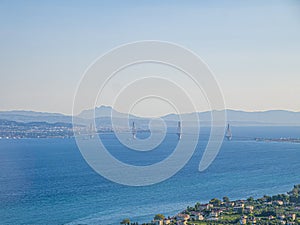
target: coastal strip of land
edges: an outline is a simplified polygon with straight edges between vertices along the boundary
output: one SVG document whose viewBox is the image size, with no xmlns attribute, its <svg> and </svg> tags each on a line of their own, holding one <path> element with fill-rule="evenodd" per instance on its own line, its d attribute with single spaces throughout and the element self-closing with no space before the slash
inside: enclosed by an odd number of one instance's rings
<svg viewBox="0 0 300 225">
<path fill-rule="evenodd" d="M 173 216 L 166 216 L 162 214 L 156 214 L 151 222 L 145 223 L 131 222 L 129 218 L 123 219 L 119 224 L 134 225 L 207 225 L 231 224 L 250 225 L 277 225 L 281 224 L 286 225 L 300 225 L 300 184 L 294 186 L 293 189 L 285 194 L 279 194 L 272 196 L 268 196 L 266 195 L 257 199 L 250 197 L 247 199 L 235 200 L 231 200 L 226 196 L 221 199 L 215 198 L 206 203 L 202 204 L 198 202 L 193 206 L 189 206 L 184 210 Z"/>
<path fill-rule="evenodd" d="M 255 138 L 256 141 L 263 142 L 280 142 L 295 143 L 300 143 L 300 138 L 287 138 L 283 137 L 285 138 Z"/>
</svg>

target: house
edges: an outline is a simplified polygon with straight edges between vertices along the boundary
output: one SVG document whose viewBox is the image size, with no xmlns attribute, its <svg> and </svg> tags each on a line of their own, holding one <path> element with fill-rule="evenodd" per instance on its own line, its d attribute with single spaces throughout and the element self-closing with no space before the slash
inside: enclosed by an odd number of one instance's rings
<svg viewBox="0 0 300 225">
<path fill-rule="evenodd" d="M 296 218 L 296 214 L 294 213 L 290 214 L 289 213 L 288 218 L 289 218 L 294 221 Z"/>
<path fill-rule="evenodd" d="M 178 225 L 187 225 L 187 221 L 179 221 L 175 224 Z"/>
<path fill-rule="evenodd" d="M 300 211 L 300 206 L 295 206 L 295 210 Z"/>
<path fill-rule="evenodd" d="M 220 219 L 217 217 L 209 217 L 205 219 L 208 221 L 218 221 Z"/>
<path fill-rule="evenodd" d="M 218 211 L 212 211 L 211 213 L 210 211 L 209 217 L 218 217 L 219 215 Z"/>
<path fill-rule="evenodd" d="M 206 208 L 206 209 L 210 209 L 214 207 L 213 204 L 205 204 Z"/>
<path fill-rule="evenodd" d="M 153 223 L 151 224 L 156 225 L 163 225 L 163 220 L 153 220 Z"/>
<path fill-rule="evenodd" d="M 191 218 L 190 217 L 188 214 L 184 214 L 180 213 L 181 214 L 177 214 L 176 219 L 179 220 L 186 221 Z"/>
<path fill-rule="evenodd" d="M 235 206 L 240 207 L 244 207 L 245 203 L 245 201 L 243 200 L 237 200 L 239 201 L 235 201 Z"/>
<path fill-rule="evenodd" d="M 278 216 L 278 219 L 283 220 L 285 219 L 285 215 L 282 214 Z"/>
<path fill-rule="evenodd" d="M 199 212 L 204 210 L 205 209 L 209 209 L 207 208 L 209 204 L 199 204 L 201 205 L 197 205 L 197 211 Z M 209 205 L 209 207 L 210 207 L 210 206 Z"/>
<path fill-rule="evenodd" d="M 244 209 L 243 207 L 237 206 L 233 208 L 234 212 L 239 213 L 239 214 L 243 213 Z"/>
<path fill-rule="evenodd" d="M 247 206 L 244 208 L 244 212 L 247 213 L 252 213 L 254 209 L 254 206 L 249 206 L 251 205 Z"/>
<path fill-rule="evenodd" d="M 275 217 L 271 215 L 267 218 L 270 220 L 276 219 L 275 218 Z"/>
<path fill-rule="evenodd" d="M 241 217 L 240 220 L 240 224 L 243 225 L 247 224 L 247 215 L 246 217 L 245 215 Z"/>
<path fill-rule="evenodd" d="M 255 217 L 249 217 L 248 220 L 248 224 L 249 222 L 253 225 L 254 225 L 258 222 L 257 221 Z"/>
<path fill-rule="evenodd" d="M 164 219 L 163 222 L 164 225 L 169 225 L 171 222 L 171 220 L 169 219 Z"/>
<path fill-rule="evenodd" d="M 212 211 L 206 219 L 210 221 L 215 221 L 219 219 L 218 217 L 219 215 L 218 211 Z"/>
<path fill-rule="evenodd" d="M 202 214 L 201 213 L 197 213 L 193 212 L 195 213 L 191 213 L 190 218 L 192 220 L 201 220 L 199 221 L 204 220 L 204 218 Z"/>
<path fill-rule="evenodd" d="M 235 206 L 238 207 L 244 208 L 245 204 L 244 203 L 240 203 Z"/>
<path fill-rule="evenodd" d="M 287 225 L 295 225 L 295 222 L 287 222 Z"/>
<path fill-rule="evenodd" d="M 232 207 L 236 204 L 233 202 L 226 202 L 225 205 L 227 207 Z"/>
<path fill-rule="evenodd" d="M 281 206 L 284 205 L 284 202 L 280 200 L 278 200 L 272 203 L 275 205 Z"/>
<path fill-rule="evenodd" d="M 265 202 L 262 204 L 267 205 L 272 205 L 272 202 Z"/>
</svg>

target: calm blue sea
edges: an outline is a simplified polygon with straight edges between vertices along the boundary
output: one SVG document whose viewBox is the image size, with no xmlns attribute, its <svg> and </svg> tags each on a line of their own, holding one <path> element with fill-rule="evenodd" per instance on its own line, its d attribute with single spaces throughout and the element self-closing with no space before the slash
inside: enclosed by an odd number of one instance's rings
<svg viewBox="0 0 300 225">
<path fill-rule="evenodd" d="M 221 198 L 226 195 L 233 199 L 246 198 L 250 196 L 257 197 L 267 194 L 283 193 L 291 189 L 294 184 L 300 183 L 300 144 L 259 142 L 252 140 L 256 137 L 278 138 L 283 137 L 300 137 L 300 127 L 232 127 L 234 137 L 232 141 L 225 141 L 218 156 L 211 166 L 204 172 L 198 172 L 198 166 L 207 140 L 208 130 L 203 128 L 197 150 L 187 165 L 173 177 L 161 183 L 145 187 L 128 187 L 108 181 L 93 171 L 81 156 L 74 139 L 42 139 L 0 140 L 0 224 L 100 224 L 104 225 L 117 224 L 124 218 L 130 217 L 132 221 L 146 222 L 151 220 L 155 214 L 160 213 L 167 215 L 172 215 L 189 205 L 199 202 L 205 202 L 214 197 Z M 154 151 L 144 154 L 129 150 L 120 144 L 113 134 L 104 134 L 100 137 L 114 156 L 127 163 L 146 165 L 160 161 L 171 153 L 176 143 L 176 134 L 168 134 L 162 144 Z"/>
</svg>

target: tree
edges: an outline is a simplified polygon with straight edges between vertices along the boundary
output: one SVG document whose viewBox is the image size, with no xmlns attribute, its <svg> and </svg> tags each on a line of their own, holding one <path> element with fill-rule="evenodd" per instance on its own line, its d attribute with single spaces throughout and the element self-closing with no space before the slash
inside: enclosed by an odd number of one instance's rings
<svg viewBox="0 0 300 225">
<path fill-rule="evenodd" d="M 246 200 L 250 203 L 253 203 L 254 202 L 254 198 L 252 197 L 250 197 Z"/>
<path fill-rule="evenodd" d="M 195 209 L 198 210 L 199 210 L 200 206 L 201 206 L 200 202 L 197 202 L 195 205 Z"/>
<path fill-rule="evenodd" d="M 120 221 L 120 224 L 129 225 L 130 225 L 130 219 L 128 218 L 124 219 L 123 219 L 121 223 Z"/>
<path fill-rule="evenodd" d="M 154 220 L 161 220 L 165 219 L 165 216 L 162 214 L 156 214 L 154 218 Z"/>
<path fill-rule="evenodd" d="M 262 197 L 264 198 L 266 202 L 271 202 L 272 200 L 273 199 L 269 196 L 265 195 Z"/>
<path fill-rule="evenodd" d="M 211 199 L 209 203 L 214 205 L 215 206 L 219 206 L 221 204 L 221 200 L 217 199 L 218 198 L 215 198 Z"/>
<path fill-rule="evenodd" d="M 299 194 L 300 190 L 300 185 L 295 185 L 292 191 L 288 192 L 289 196 L 291 202 L 297 203 L 300 202 L 300 198 Z"/>
<path fill-rule="evenodd" d="M 193 207 L 187 206 L 187 211 L 190 212 L 188 211 L 193 211 L 194 210 Z"/>
<path fill-rule="evenodd" d="M 230 202 L 229 198 L 226 196 L 223 197 L 223 202 L 228 203 Z"/>
</svg>

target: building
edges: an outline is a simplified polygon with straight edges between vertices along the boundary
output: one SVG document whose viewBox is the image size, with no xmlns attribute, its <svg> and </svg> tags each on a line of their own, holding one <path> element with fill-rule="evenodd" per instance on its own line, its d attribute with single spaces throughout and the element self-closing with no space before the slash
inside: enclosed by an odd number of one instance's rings
<svg viewBox="0 0 300 225">
<path fill-rule="evenodd" d="M 247 215 L 246 217 L 245 215 L 241 217 L 240 220 L 240 224 L 243 225 L 247 224 Z"/>
<path fill-rule="evenodd" d="M 165 225 L 169 225 L 171 222 L 171 220 L 169 219 L 164 219 L 163 224 Z"/>
<path fill-rule="evenodd" d="M 153 225 L 163 225 L 163 220 L 153 220 Z"/>
<path fill-rule="evenodd" d="M 296 218 L 296 214 L 294 213 L 290 214 L 289 213 L 288 218 L 289 218 L 294 221 Z"/>
<path fill-rule="evenodd" d="M 274 204 L 280 206 L 284 205 L 284 202 L 280 200 L 276 200 L 278 201 L 273 202 Z"/>
<path fill-rule="evenodd" d="M 202 214 L 198 212 L 191 212 L 190 219 L 193 220 L 200 220 L 198 221 L 204 220 L 204 218 Z"/>
<path fill-rule="evenodd" d="M 216 211 L 212 211 L 206 219 L 210 221 L 215 221 L 219 220 L 218 215 L 219 217 L 219 213 Z"/>
<path fill-rule="evenodd" d="M 244 208 L 244 213 L 247 213 L 248 214 L 253 212 L 254 208 L 254 206 L 249 206 L 251 205 L 247 206 Z"/>
<path fill-rule="evenodd" d="M 179 213 L 181 214 L 177 214 L 176 218 L 177 220 L 186 221 L 190 219 L 190 215 L 186 214 Z"/>
</svg>

